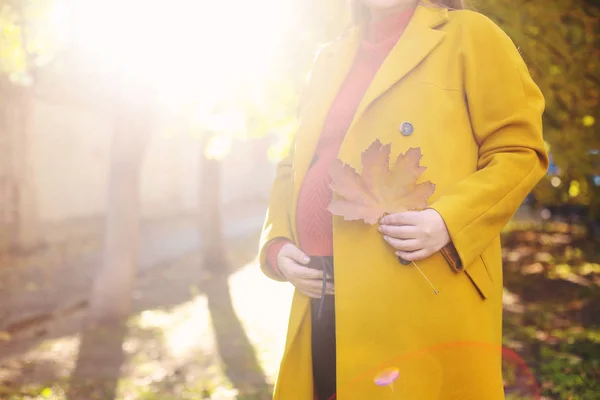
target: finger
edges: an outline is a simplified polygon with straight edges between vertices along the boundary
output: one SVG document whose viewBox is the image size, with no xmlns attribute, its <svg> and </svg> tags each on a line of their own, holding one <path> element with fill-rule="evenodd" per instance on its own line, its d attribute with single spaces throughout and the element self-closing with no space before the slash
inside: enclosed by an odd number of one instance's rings
<svg viewBox="0 0 600 400">
<path fill-rule="evenodd" d="M 307 281 L 301 280 L 293 283 L 295 287 L 299 289 L 303 293 L 310 297 L 315 298 L 321 298 L 323 294 L 322 289 L 322 282 L 318 281 L 313 281 L 311 280 Z M 325 294 L 330 295 L 334 295 L 334 284 L 329 281 L 326 285 Z"/>
<path fill-rule="evenodd" d="M 412 252 L 417 251 L 422 249 L 421 241 L 415 239 L 411 239 L 405 240 L 393 238 L 388 236 L 384 236 L 384 240 L 394 248 L 394 249 L 406 252 Z"/>
<path fill-rule="evenodd" d="M 328 283 L 326 289 L 326 294 L 330 295 L 334 295 L 334 284 L 330 283 Z"/>
<path fill-rule="evenodd" d="M 298 289 L 308 296 L 312 298 L 321 298 L 322 296 L 322 290 L 320 289 L 316 290 L 316 289 L 307 288 L 302 286 L 297 286 Z"/>
<path fill-rule="evenodd" d="M 285 271 L 286 276 L 294 278 L 297 280 L 322 280 L 323 276 L 323 271 L 310 268 L 298 264 L 293 260 L 289 258 L 284 258 L 280 264 L 280 270 L 282 267 Z"/>
<path fill-rule="evenodd" d="M 418 237 L 418 230 L 415 226 L 407 225 L 403 225 L 399 226 L 395 225 L 380 225 L 379 230 L 382 233 L 388 236 L 399 239 L 414 239 Z"/>
<path fill-rule="evenodd" d="M 300 264 L 305 265 L 309 263 L 310 259 L 308 256 L 297 247 L 290 242 L 282 247 L 281 251 L 281 255 L 290 258 Z"/>
<path fill-rule="evenodd" d="M 410 261 L 418 261 L 426 258 L 432 255 L 434 253 L 427 249 L 420 249 L 422 250 L 414 251 L 397 251 L 396 254 L 398 256 L 405 260 Z"/>
<path fill-rule="evenodd" d="M 320 293 L 313 292 L 304 290 L 298 287 L 296 287 L 296 289 L 308 297 L 313 298 L 319 298 L 321 297 Z"/>
<path fill-rule="evenodd" d="M 319 293 L 319 295 L 322 291 L 322 281 L 316 280 L 297 280 L 293 282 L 292 282 L 296 287 L 300 287 L 304 290 Z"/>
<path fill-rule="evenodd" d="M 386 215 L 380 220 L 380 224 L 385 225 L 417 225 L 420 219 L 419 211 L 408 211 L 404 212 Z"/>
</svg>

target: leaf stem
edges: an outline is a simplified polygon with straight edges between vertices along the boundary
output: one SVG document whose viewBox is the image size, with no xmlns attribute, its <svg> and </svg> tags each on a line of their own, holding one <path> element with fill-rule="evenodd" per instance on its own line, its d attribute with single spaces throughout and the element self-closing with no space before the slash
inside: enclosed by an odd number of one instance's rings
<svg viewBox="0 0 600 400">
<path fill-rule="evenodd" d="M 413 260 L 412 263 L 414 266 L 423 277 L 429 284 L 432 288 L 433 289 L 435 294 L 439 296 L 439 292 L 434 286 L 431 282 L 417 265 Z"/>
</svg>

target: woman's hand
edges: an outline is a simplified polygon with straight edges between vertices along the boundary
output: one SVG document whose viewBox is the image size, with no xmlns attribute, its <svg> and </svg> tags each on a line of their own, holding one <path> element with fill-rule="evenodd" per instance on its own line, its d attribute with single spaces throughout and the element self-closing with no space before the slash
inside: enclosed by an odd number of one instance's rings
<svg viewBox="0 0 600 400">
<path fill-rule="evenodd" d="M 292 243 L 288 243 L 282 247 L 277 256 L 277 266 L 286 279 L 302 293 L 312 298 L 321 298 L 322 286 L 323 271 L 305 267 L 311 259 Z M 326 282 L 326 294 L 333 294 L 334 287 L 332 283 Z"/>
<path fill-rule="evenodd" d="M 443 219 L 438 212 L 432 209 L 427 209 L 422 211 L 413 211 L 391 214 L 383 217 L 380 222 L 379 231 L 384 234 L 384 239 L 396 250 L 396 254 L 403 259 L 409 261 L 415 261 L 424 259 L 439 251 L 450 242 L 450 238 L 447 228 Z"/>
</svg>

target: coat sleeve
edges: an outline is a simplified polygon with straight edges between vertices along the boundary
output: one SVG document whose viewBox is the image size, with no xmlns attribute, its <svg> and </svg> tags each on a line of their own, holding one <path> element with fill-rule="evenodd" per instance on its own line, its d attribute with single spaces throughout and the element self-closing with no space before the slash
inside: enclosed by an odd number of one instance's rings
<svg viewBox="0 0 600 400">
<path fill-rule="evenodd" d="M 293 243 L 294 241 L 291 223 L 292 214 L 291 209 L 293 202 L 293 171 L 295 139 L 290 147 L 289 153 L 277 166 L 275 179 L 271 189 L 269 204 L 261 235 L 259 246 L 259 261 L 261 269 L 265 275 L 274 280 L 279 281 L 285 281 L 285 278 L 279 273 L 277 267 L 272 268 L 267 258 L 268 250 L 269 245 L 277 240 L 282 239 Z M 315 56 L 311 70 L 301 97 L 298 112 L 298 117 L 300 117 L 303 111 L 303 106 L 310 100 L 311 94 L 311 78 L 314 72 L 317 68 L 320 60 L 326 49 L 332 46 L 332 42 L 319 48 Z"/>
<path fill-rule="evenodd" d="M 474 12 L 465 12 L 465 18 L 461 22 L 464 36 L 462 54 L 464 89 L 474 135 L 479 147 L 477 171 L 460 181 L 430 206 L 440 214 L 446 223 L 452 242 L 461 261 L 462 267 L 468 268 L 500 233 L 502 229 L 518 209 L 525 197 L 545 174 L 548 166 L 548 158 L 542 135 L 542 116 L 545 105 L 543 95 L 530 76 L 527 68 L 517 49 L 509 37 L 489 19 Z"/>
<path fill-rule="evenodd" d="M 293 157 L 293 144 L 289 155 L 279 162 L 277 166 L 275 179 L 271 189 L 269 204 L 259 243 L 259 259 L 260 267 L 264 274 L 270 278 L 279 281 L 284 281 L 284 277 L 269 265 L 267 258 L 267 250 L 269 245 L 274 241 L 281 238 L 292 241 L 292 231 L 290 223 L 293 185 L 292 175 Z"/>
</svg>

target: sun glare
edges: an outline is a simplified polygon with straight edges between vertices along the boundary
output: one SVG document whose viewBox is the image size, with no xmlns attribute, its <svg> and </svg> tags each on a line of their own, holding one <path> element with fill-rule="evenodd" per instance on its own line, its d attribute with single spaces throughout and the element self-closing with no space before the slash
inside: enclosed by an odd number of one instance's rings
<svg viewBox="0 0 600 400">
<path fill-rule="evenodd" d="M 229 98 L 243 85 L 255 85 L 268 77 L 270 68 L 277 56 L 277 51 L 282 35 L 292 16 L 283 2 L 275 0 L 257 0 L 250 2 L 239 0 L 222 1 L 174 0 L 169 1 L 143 0 L 81 0 L 73 3 L 73 38 L 77 46 L 96 61 L 99 67 L 112 71 L 117 71 L 128 79 L 143 80 L 157 86 L 166 97 L 173 97 L 177 102 L 200 96 L 216 99 L 225 97 Z"/>
</svg>

